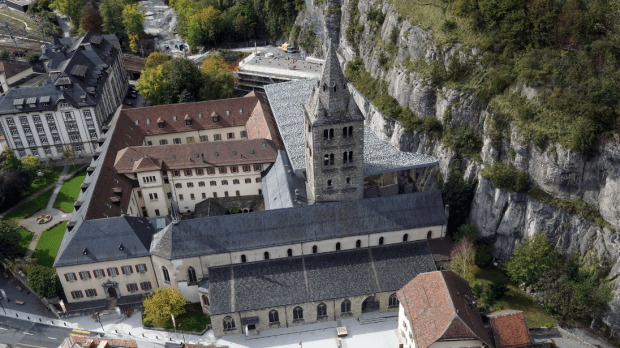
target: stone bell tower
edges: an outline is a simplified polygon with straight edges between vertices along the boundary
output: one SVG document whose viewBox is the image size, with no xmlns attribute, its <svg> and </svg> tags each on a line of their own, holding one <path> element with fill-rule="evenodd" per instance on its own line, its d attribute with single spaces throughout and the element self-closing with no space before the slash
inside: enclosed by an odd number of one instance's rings
<svg viewBox="0 0 620 348">
<path fill-rule="evenodd" d="M 309 102 L 304 107 L 305 128 L 304 133 L 305 143 L 306 173 L 310 192 L 316 202 L 353 200 L 363 197 L 363 180 L 364 118 L 347 87 L 348 83 L 340 66 L 334 45 L 328 40 L 328 53 L 320 77 L 313 89 Z"/>
</svg>

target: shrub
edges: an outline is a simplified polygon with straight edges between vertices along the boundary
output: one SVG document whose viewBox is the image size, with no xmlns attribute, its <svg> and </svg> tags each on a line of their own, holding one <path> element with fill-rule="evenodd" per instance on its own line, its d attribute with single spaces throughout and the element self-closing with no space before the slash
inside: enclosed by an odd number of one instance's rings
<svg viewBox="0 0 620 348">
<path fill-rule="evenodd" d="M 493 166 L 489 166 L 482 169 L 481 173 L 484 178 L 491 180 L 497 188 L 504 189 L 514 192 L 526 192 L 528 189 L 529 183 L 529 178 L 528 173 L 517 169 L 512 164 L 506 165 L 502 161 L 496 162 Z"/>
<path fill-rule="evenodd" d="M 390 35 L 390 42 L 394 45 L 396 45 L 397 44 L 399 31 L 398 27 L 394 26 L 396 27 L 393 27 L 391 32 Z"/>
<path fill-rule="evenodd" d="M 462 225 L 458 227 L 458 231 L 455 235 L 454 237 L 454 241 L 457 242 L 463 239 L 467 239 L 474 243 L 478 237 L 478 231 L 475 225 L 471 224 L 465 224 L 467 225 Z"/>
<path fill-rule="evenodd" d="M 445 20 L 443 23 L 441 28 L 444 33 L 452 32 L 453 31 L 457 29 L 457 23 L 451 20 Z"/>
<path fill-rule="evenodd" d="M 36 266 L 28 273 L 28 283 L 38 296 L 47 298 L 56 296 L 62 289 L 60 280 L 54 268 L 52 268 L 41 266 Z"/>
<path fill-rule="evenodd" d="M 30 50 L 26 55 L 26 60 L 30 63 L 34 63 L 39 60 L 39 59 L 41 55 L 39 52 L 32 50 Z"/>
<path fill-rule="evenodd" d="M 504 296 L 504 295 L 508 290 L 507 284 L 507 280 L 502 278 L 501 278 L 492 282 L 489 286 L 489 287 L 488 291 L 490 295 L 494 300 L 498 300 Z"/>
<path fill-rule="evenodd" d="M 471 156 L 478 156 L 482 149 L 483 143 L 481 138 L 479 135 L 465 127 L 449 127 L 444 130 L 442 141 L 447 147 L 458 153 Z"/>
<path fill-rule="evenodd" d="M 433 116 L 425 116 L 421 118 L 417 117 L 413 114 L 409 108 L 404 108 L 405 109 L 401 114 L 401 119 L 405 123 L 406 131 L 414 131 L 422 133 L 427 134 L 434 138 L 441 138 L 443 131 L 443 126 L 439 120 Z M 409 113 L 412 117 L 407 117 Z"/>
<path fill-rule="evenodd" d="M 7 59 L 11 57 L 12 53 L 7 49 L 2 49 L 2 51 L 0 51 L 0 58 L 5 59 Z"/>
<path fill-rule="evenodd" d="M 450 213 L 448 219 L 448 231 L 453 235 L 457 230 L 466 220 L 469 215 L 471 205 L 477 185 L 477 181 L 466 182 L 463 178 L 463 174 L 460 169 L 460 161 L 455 161 L 450 171 L 449 176 L 445 183 L 439 182 L 442 193 L 443 202 L 450 206 Z"/>
<path fill-rule="evenodd" d="M 475 259 L 477 267 L 485 267 L 491 264 L 493 258 L 494 248 L 495 247 L 484 245 L 478 245 L 476 251 L 476 259 Z"/>
<path fill-rule="evenodd" d="M 474 298 L 479 299 L 483 293 L 484 291 L 484 287 L 482 283 L 480 282 L 476 282 L 471 288 Z"/>
</svg>

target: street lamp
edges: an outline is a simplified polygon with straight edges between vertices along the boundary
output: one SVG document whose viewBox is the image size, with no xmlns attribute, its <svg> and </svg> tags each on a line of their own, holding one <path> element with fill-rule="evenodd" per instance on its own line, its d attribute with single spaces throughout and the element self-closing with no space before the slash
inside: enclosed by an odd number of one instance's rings
<svg viewBox="0 0 620 348">
<path fill-rule="evenodd" d="M 182 327 L 182 325 L 181 321 L 178 325 L 178 326 L 181 330 L 182 332 L 183 342 L 185 343 L 184 333 Z"/>
<path fill-rule="evenodd" d="M 105 333 L 105 330 L 102 324 L 99 312 L 95 312 L 94 316 L 98 317 L 97 318 L 97 320 L 100 324 L 103 332 L 104 331 Z"/>
<path fill-rule="evenodd" d="M 8 302 L 6 303 L 10 302 L 10 301 L 7 296 L 4 290 L 2 289 L 0 289 L 0 293 L 2 294 L 2 299 L 4 299 Z M 2 301 L 0 298 L 0 306 L 1 306 L 3 310 L 5 315 L 6 315 L 6 311 L 3 305 L 2 306 Z"/>
</svg>

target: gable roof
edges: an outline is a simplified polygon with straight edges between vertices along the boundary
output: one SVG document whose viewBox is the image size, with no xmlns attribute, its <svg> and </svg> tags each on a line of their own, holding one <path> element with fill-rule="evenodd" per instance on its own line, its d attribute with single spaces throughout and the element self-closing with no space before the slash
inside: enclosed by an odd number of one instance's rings
<svg viewBox="0 0 620 348">
<path fill-rule="evenodd" d="M 438 341 L 460 339 L 479 339 L 487 345 L 492 347 L 493 345 L 484 327 L 479 313 L 474 301 L 468 284 L 463 278 L 450 271 L 438 271 L 419 275 L 403 287 L 397 294 L 410 324 L 418 348 L 425 348 Z"/>
<path fill-rule="evenodd" d="M 442 225 L 447 224 L 440 191 L 426 191 L 416 193 L 329 203 L 240 214 L 235 214 L 186 220 L 168 226 L 157 235 L 151 247 L 151 254 L 170 260 L 183 258 L 284 245 L 289 244 L 391 231 L 399 231 L 422 227 Z"/>
<path fill-rule="evenodd" d="M 521 347 L 525 347 L 531 345 L 531 335 L 523 312 L 515 310 L 503 310 L 488 314 L 487 317 L 489 318 L 495 341 L 496 348 Z"/>
<path fill-rule="evenodd" d="M 2 60 L 0 63 L 0 73 L 4 73 L 7 79 L 21 72 L 30 68 L 31 67 L 29 63 L 18 61 L 10 61 Z"/>
</svg>

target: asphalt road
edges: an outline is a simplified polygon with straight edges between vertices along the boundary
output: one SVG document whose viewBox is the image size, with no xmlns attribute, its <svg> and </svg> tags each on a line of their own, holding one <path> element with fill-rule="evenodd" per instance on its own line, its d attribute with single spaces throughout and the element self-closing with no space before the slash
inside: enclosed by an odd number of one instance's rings
<svg viewBox="0 0 620 348">
<path fill-rule="evenodd" d="M 45 347 L 54 348 L 58 347 L 67 336 L 71 334 L 76 334 L 88 336 L 94 336 L 95 334 L 85 331 L 74 331 L 71 329 L 36 323 L 0 316 L 0 343 L 10 344 L 22 348 L 41 348 Z"/>
</svg>

